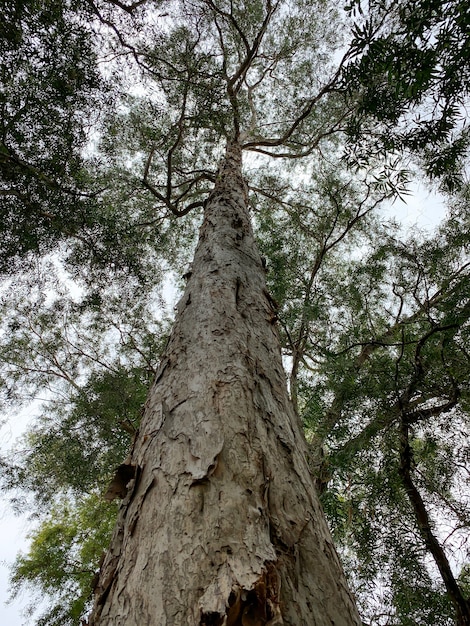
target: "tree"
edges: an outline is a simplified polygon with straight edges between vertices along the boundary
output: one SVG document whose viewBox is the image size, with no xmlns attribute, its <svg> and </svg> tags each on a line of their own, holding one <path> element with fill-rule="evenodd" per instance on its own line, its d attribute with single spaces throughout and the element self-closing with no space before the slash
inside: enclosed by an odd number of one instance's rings
<svg viewBox="0 0 470 626">
<path fill-rule="evenodd" d="M 247 213 L 239 143 L 230 145 L 213 192 L 208 199 L 198 247 L 175 324 L 128 462 L 132 477 L 110 548 L 101 571 L 91 624 L 109 624 L 124 618 L 127 623 L 152 620 L 161 623 L 281 623 L 316 622 L 361 623 L 341 579 L 340 568 L 317 502 L 299 423 L 287 397 L 277 336 L 274 326 L 275 311 L 263 280 L 263 267 L 254 242 Z"/>
<path fill-rule="evenodd" d="M 465 596 L 457 578 L 466 557 L 464 546 L 469 513 L 462 487 L 466 483 L 465 460 L 469 448 L 465 436 L 468 426 L 468 359 L 464 345 L 468 327 L 468 268 L 465 237 L 459 240 L 449 223 L 439 234 L 418 245 L 416 241 L 398 242 L 394 237 L 348 270 L 351 277 L 348 289 L 344 281 L 338 302 L 339 314 L 330 324 L 329 341 L 315 349 L 318 376 L 302 372 L 304 412 L 316 437 L 321 439 L 323 450 L 320 466 L 324 505 L 333 522 L 336 537 L 360 563 L 359 587 L 365 591 L 363 603 L 370 603 L 370 593 L 366 591 L 371 579 L 380 578 L 382 589 L 389 587 L 389 596 L 381 599 L 380 612 L 386 622 L 386 604 L 397 623 L 451 622 L 455 612 L 459 623 L 465 623 Z M 447 591 L 447 601 L 441 585 L 429 576 L 429 558 L 433 560 Z M 363 614 L 369 614 L 371 623 L 383 623 L 363 605 Z M 454 212 L 454 227 L 461 223 Z"/>
<path fill-rule="evenodd" d="M 255 129 L 254 85 L 248 84 L 248 72 L 260 55 L 260 47 L 270 21 L 279 13 L 277 5 L 255 5 L 246 16 L 204 3 L 199 8 L 181 4 L 184 22 L 174 14 L 170 37 L 160 32 L 154 50 L 145 51 L 145 74 L 153 74 L 160 86 L 160 95 L 175 112 L 154 139 L 145 163 L 142 186 L 176 217 L 205 204 L 205 223 L 179 316 L 156 379 L 164 387 L 150 399 L 125 472 L 124 484 L 132 475 L 133 486 L 126 497 L 109 553 L 102 567 L 91 623 L 113 623 L 118 617 L 123 585 L 131 603 L 125 621 L 139 623 L 143 620 L 174 623 L 188 620 L 203 624 L 241 621 L 290 623 L 309 620 L 360 623 L 317 502 L 297 419 L 289 404 L 274 327 L 275 311 L 264 286 L 262 265 L 250 231 L 241 166 L 241 126 L 253 126 L 245 136 L 245 147 L 269 144 L 281 146 L 296 135 L 313 102 L 306 105 L 298 121 L 277 123 L 281 137 L 249 140 Z M 118 574 L 124 564 L 124 551 L 131 537 L 145 539 L 147 522 L 154 528 L 157 496 L 162 517 L 158 525 L 162 535 L 137 551 L 150 549 L 155 569 L 139 561 L 133 577 L 120 578 Z M 216 175 L 194 165 L 207 132 L 228 143 L 228 152 L 208 200 L 201 198 Z M 292 62 L 293 48 L 300 39 L 293 29 L 301 22 L 297 7 L 281 19 L 290 28 L 281 53 L 274 51 L 280 44 L 273 39 L 265 48 L 269 60 L 252 75 L 272 73 L 283 61 Z M 155 165 L 162 150 L 166 155 L 166 180 L 162 187 Z M 104 25 L 109 21 L 106 4 L 92 7 Z M 209 51 L 202 37 L 215 24 L 218 34 L 210 40 Z M 158 457 L 169 454 L 160 471 L 154 464 L 156 449 Z M 114 30 L 120 40 L 126 30 L 120 26 Z M 141 575 L 145 573 L 148 586 L 144 593 Z M 130 52 L 139 62 L 140 50 Z M 329 91 L 328 84 L 321 89 L 321 96 Z M 157 7 L 144 7 L 150 15 Z M 168 559 L 168 550 L 174 551 L 174 559 Z M 203 111 L 210 108 L 209 120 Z"/>
<path fill-rule="evenodd" d="M 429 566 L 431 559 L 456 580 L 466 560 L 469 512 L 465 494 L 468 416 L 468 358 L 465 353 L 465 337 L 468 330 L 468 188 L 451 201 L 448 217 L 434 235 L 412 232 L 406 238 L 395 225 L 378 221 L 364 209 L 374 207 L 356 195 L 350 181 L 343 177 L 329 186 L 330 210 L 327 197 L 296 214 L 286 197 L 288 216 L 267 210 L 262 223 L 262 250 L 274 271 L 268 274 L 268 283 L 278 302 L 284 349 L 290 356 L 290 380 L 313 452 L 322 499 L 337 542 L 347 563 L 366 624 L 451 623 L 462 591 L 447 595 L 438 569 Z M 411 472 L 429 519 L 426 538 L 420 527 L 416 507 L 412 508 L 400 472 L 405 468 L 400 427 L 401 416 L 413 432 Z M 356 214 L 366 212 L 360 227 L 347 234 L 347 228 Z M 434 545 L 444 549 L 429 549 L 429 531 L 434 535 Z M 442 552 L 451 560 L 451 568 L 442 561 Z M 350 244 L 358 237 L 361 253 Z"/>
<path fill-rule="evenodd" d="M 279 316 L 293 360 L 290 389 L 294 405 L 304 417 L 303 363 L 313 356 L 311 331 L 323 303 L 315 297 L 318 277 L 327 275 L 331 286 L 338 275 L 338 263 L 324 264 L 331 251 L 350 241 L 351 232 L 364 234 L 373 224 L 369 217 L 380 198 L 403 188 L 403 173 L 390 166 L 364 180 L 365 197 L 359 198 L 349 182 L 329 174 L 325 192 L 333 212 L 311 210 L 308 184 L 294 190 L 285 177 L 285 159 L 293 159 L 288 176 L 307 178 L 301 160 L 316 168 L 315 151 L 339 152 L 335 137 L 346 128 L 357 102 L 344 97 L 340 77 L 350 53 L 334 68 L 327 65 L 337 42 L 331 14 L 305 2 L 286 6 L 259 3 L 247 8 L 210 2 L 166 4 L 91 2 L 75 5 L 74 23 L 89 32 L 82 15 L 92 19 L 93 38 L 99 38 L 104 54 L 118 60 L 145 84 L 146 96 L 122 94 L 115 109 L 102 121 L 102 160 L 85 164 L 100 184 L 86 198 L 91 223 L 80 230 L 59 229 L 60 237 L 76 239 L 82 245 L 66 261 L 77 273 L 86 258 L 99 259 L 100 270 L 112 257 L 112 245 L 129 242 L 132 263 L 117 261 L 126 279 L 133 270 L 138 281 L 152 281 L 143 261 L 154 241 L 149 233 L 163 231 L 163 220 L 192 222 L 192 216 L 203 208 L 205 219 L 193 267 L 186 271 L 187 284 L 174 330 L 163 357 L 155 386 L 129 460 L 120 466 L 115 479 L 119 492 L 127 492 L 110 553 L 103 565 L 92 622 L 113 623 L 114 600 L 128 596 L 137 601 L 142 587 L 137 575 L 122 583 L 122 575 L 135 563 L 149 573 L 159 560 L 169 567 L 167 555 L 152 543 L 147 564 L 136 539 L 150 537 L 152 502 L 163 493 L 174 494 L 157 513 L 167 520 L 168 536 L 187 548 L 178 565 L 180 578 L 168 575 L 161 583 L 169 602 L 157 610 L 171 613 L 192 610 L 198 623 L 256 623 L 284 619 L 284 623 L 313 620 L 307 592 L 295 596 L 293 579 L 300 588 L 311 586 L 312 556 L 329 543 L 321 521 L 312 535 L 305 504 L 320 518 L 305 463 L 307 453 L 282 382 L 282 370 L 273 325 Z M 292 216 L 290 233 L 308 233 L 316 247 L 303 302 L 293 299 L 293 329 L 264 289 L 262 264 L 255 251 L 246 213 L 246 188 L 241 173 L 240 149 L 284 160 L 279 168 L 267 164 L 249 177 L 253 202 L 263 197 L 269 205 L 272 225 L 280 214 Z M 346 377 L 325 420 L 316 428 L 315 443 L 322 442 L 326 432 L 338 432 L 351 392 L 350 377 Z M 199 553 L 188 530 L 220 543 L 213 555 L 199 557 L 208 567 L 191 573 L 189 554 Z M 45 342 L 39 339 L 55 374 L 68 375 L 63 358 L 57 362 L 51 339 Z M 82 300 L 83 311 L 104 306 L 104 296 L 96 290 Z M 346 592 L 338 590 L 344 601 L 344 624 L 358 621 Z M 320 485 L 328 483 L 320 446 L 315 444 L 315 463 L 321 468 Z M 315 610 L 330 612 L 324 589 L 315 599 Z M 222 540 L 230 518 L 230 533 L 240 535 L 235 547 Z M 46 379 L 52 372 L 39 361 L 34 371 Z M 137 613 L 154 601 L 149 595 L 140 606 L 126 609 Z M 220 423 L 220 415 L 237 415 L 236 423 Z M 296 598 L 303 618 L 292 611 L 292 597 Z M 125 215 L 116 220 L 115 203 L 123 206 Z M 196 513 L 202 510 L 216 517 L 211 522 Z M 308 220 L 318 220 L 312 237 Z M 341 578 L 334 556 L 333 577 Z M 259 540 L 259 551 L 246 548 Z M 300 573 L 292 571 L 294 561 L 301 567 Z M 183 587 L 188 599 L 178 600 Z M 140 365 L 150 361 L 144 351 Z M 78 385 L 77 393 L 93 389 Z M 164 243 L 176 234 L 173 226 Z M 297 261 L 308 264 L 308 253 Z M 200 356 L 202 346 L 208 346 L 205 357 Z M 99 359 L 94 350 L 85 357 Z M 292 502 L 300 502 L 293 516 Z M 244 529 L 237 514 L 247 521 Z M 109 185 L 119 175 L 119 185 Z"/>
</svg>

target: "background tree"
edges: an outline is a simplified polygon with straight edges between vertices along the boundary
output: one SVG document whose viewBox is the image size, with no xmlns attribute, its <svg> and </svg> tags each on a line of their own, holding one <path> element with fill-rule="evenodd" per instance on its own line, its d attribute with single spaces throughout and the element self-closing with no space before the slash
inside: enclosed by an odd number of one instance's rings
<svg viewBox="0 0 470 626">
<path fill-rule="evenodd" d="M 349 319 L 344 313 L 330 320 L 330 330 L 336 327 L 343 339 L 336 347 L 332 336 L 317 356 L 317 377 L 305 371 L 304 382 L 308 400 L 304 408 L 306 419 L 312 419 L 315 434 L 324 433 L 323 479 L 326 487 L 332 476 L 337 488 L 324 491 L 325 505 L 334 517 L 335 523 L 362 553 L 362 569 L 383 578 L 395 550 L 404 564 L 392 578 L 398 593 L 390 596 L 398 611 L 397 624 L 403 618 L 403 603 L 410 612 L 410 589 L 403 589 L 403 580 L 413 580 L 413 574 L 403 574 L 408 567 L 417 567 L 414 559 L 426 559 L 426 546 L 438 563 L 439 552 L 429 534 L 430 528 L 444 540 L 453 561 L 465 561 L 464 535 L 459 535 L 468 523 L 466 499 L 462 492 L 467 476 L 460 474 L 462 455 L 466 456 L 466 429 L 467 359 L 461 351 L 460 337 L 467 325 L 467 242 L 459 250 L 454 231 L 450 248 L 445 243 L 446 226 L 434 239 L 428 240 L 412 252 L 416 243 L 398 244 L 393 237 L 384 251 L 380 245 L 363 263 L 355 262 L 349 269 L 350 281 L 345 281 L 338 302 L 338 308 L 348 301 L 344 285 L 350 283 Z M 417 503 L 420 490 L 433 522 L 424 524 Z M 384 519 L 392 520 L 394 538 L 386 545 Z M 415 434 L 410 449 L 418 451 L 414 459 L 405 455 L 406 441 L 410 442 L 410 430 Z M 408 617 L 413 623 L 425 618 L 423 607 L 416 604 L 416 613 Z M 431 589 L 428 582 L 421 587 L 430 611 Z M 416 491 L 408 480 L 405 485 L 403 475 L 408 469 L 415 478 Z M 326 373 L 320 363 L 328 363 L 327 386 L 323 387 L 322 378 Z M 422 532 L 423 544 L 416 544 L 416 532 Z M 408 531 L 410 535 L 408 548 L 402 548 Z M 361 318 L 364 324 L 364 337 L 360 336 Z M 435 284 L 434 279 L 445 276 L 444 282 Z M 404 512 L 410 517 L 406 532 Z M 388 267 L 383 275 L 380 258 Z M 428 576 L 428 569 L 421 566 L 424 578 Z M 416 496 L 408 503 L 406 493 Z M 409 429 L 406 438 L 402 430 L 405 426 Z"/>
</svg>

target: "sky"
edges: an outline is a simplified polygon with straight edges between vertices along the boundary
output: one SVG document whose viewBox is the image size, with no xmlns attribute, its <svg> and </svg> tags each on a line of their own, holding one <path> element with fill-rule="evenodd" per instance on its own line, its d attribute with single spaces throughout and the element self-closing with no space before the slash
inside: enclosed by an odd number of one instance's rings
<svg viewBox="0 0 470 626">
<path fill-rule="evenodd" d="M 429 187 L 423 183 L 416 180 L 411 183 L 410 187 L 411 195 L 406 198 L 406 202 L 399 200 L 395 201 L 389 208 L 389 214 L 402 224 L 405 230 L 408 227 L 417 226 L 422 229 L 430 231 L 434 229 L 445 216 L 445 212 L 444 199 L 438 192 L 430 191 Z"/>
<path fill-rule="evenodd" d="M 21 517 L 14 516 L 6 501 L 0 503 L 0 623 L 4 626 L 29 626 L 28 620 L 21 614 L 29 599 L 24 595 L 10 604 L 5 604 L 9 596 L 8 584 L 9 568 L 19 550 L 26 551 L 28 545 L 26 535 L 32 527 L 26 515 Z M 406 202 L 396 201 L 388 209 L 388 214 L 403 224 L 404 232 L 415 225 L 426 230 L 430 230 L 437 225 L 444 215 L 444 211 L 442 199 L 439 195 L 429 191 L 423 184 L 416 182 L 411 185 L 412 195 L 408 196 Z M 34 413 L 34 406 L 10 418 L 0 430 L 0 450 L 4 451 L 10 447 L 15 439 L 23 432 Z"/>
<path fill-rule="evenodd" d="M 11 604 L 6 605 L 5 603 L 9 595 L 8 585 L 9 571 L 9 565 L 13 562 L 18 551 L 27 549 L 27 544 L 25 537 L 29 524 L 26 519 L 17 518 L 13 516 L 2 506 L 3 511 L 0 517 L 0 595 L 1 602 L 0 607 L 0 623 L 6 626 L 21 626 L 27 623 L 21 615 L 21 611 L 24 606 L 24 602 L 20 598 Z"/>
<path fill-rule="evenodd" d="M 27 621 L 22 615 L 22 610 L 25 605 L 24 599 L 20 598 L 7 605 L 6 602 L 10 595 L 8 582 L 10 567 L 19 551 L 26 551 L 28 544 L 26 536 L 31 526 L 26 515 L 20 516 L 14 515 L 6 499 L 1 499 L 0 504 L 0 623 L 4 626 L 18 626 L 27 625 Z M 1 452 L 7 451 L 24 430 L 33 417 L 33 409 L 28 409 L 20 413 L 8 417 L 2 416 L 7 421 L 0 429 L 0 448 Z"/>
</svg>

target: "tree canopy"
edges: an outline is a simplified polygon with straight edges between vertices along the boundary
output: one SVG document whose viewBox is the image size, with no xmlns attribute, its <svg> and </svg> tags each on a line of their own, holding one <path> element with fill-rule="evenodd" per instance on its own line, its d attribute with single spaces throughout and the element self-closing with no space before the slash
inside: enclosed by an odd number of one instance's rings
<svg viewBox="0 0 470 626">
<path fill-rule="evenodd" d="M 226 140 L 238 136 L 245 153 L 245 172 L 255 231 L 266 262 L 267 279 L 276 309 L 291 397 L 305 428 L 322 500 L 367 625 L 451 624 L 469 598 L 468 530 L 469 316 L 468 132 L 465 111 L 469 93 L 468 10 L 460 0 L 351 3 L 342 10 L 326 0 L 286 2 L 180 1 L 55 0 L 2 3 L 0 26 L 1 107 L 0 180 L 1 397 L 6 410 L 39 397 L 37 417 L 17 448 L 2 458 L 3 482 L 21 508 L 27 504 L 38 519 L 27 555 L 19 555 L 12 573 L 13 593 L 27 585 L 52 599 L 37 624 L 78 625 L 88 611 L 93 578 L 116 515 L 116 506 L 102 497 L 137 428 L 145 396 L 167 338 L 171 318 L 168 276 L 181 286 L 187 273 L 203 204 L 213 184 Z M 383 207 L 406 192 L 413 169 L 432 179 L 445 194 L 446 215 L 434 232 L 404 231 Z"/>
<path fill-rule="evenodd" d="M 415 152 L 428 176 L 440 179 L 444 188 L 453 189 L 462 182 L 462 164 L 468 149 L 468 130 L 465 111 L 470 81 L 468 60 L 469 56 L 468 11 L 464 2 L 421 1 L 405 2 L 363 2 L 354 0 L 344 8 L 355 15 L 357 20 L 353 29 L 354 36 L 351 45 L 353 60 L 344 71 L 346 89 L 358 103 L 350 125 L 351 153 L 360 161 L 362 157 L 361 138 L 366 130 L 374 136 L 372 144 L 379 153 L 396 150 Z M 364 147 L 366 160 L 372 145 L 369 140 Z"/>
</svg>

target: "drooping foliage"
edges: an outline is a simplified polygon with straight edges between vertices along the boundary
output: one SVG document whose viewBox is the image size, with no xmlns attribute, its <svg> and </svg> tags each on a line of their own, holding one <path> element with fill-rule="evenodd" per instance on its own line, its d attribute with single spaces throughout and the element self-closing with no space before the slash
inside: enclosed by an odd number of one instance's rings
<svg viewBox="0 0 470 626">
<path fill-rule="evenodd" d="M 468 461 L 468 191 L 459 172 L 468 145 L 462 107 L 468 94 L 468 16 L 461 1 L 351 4 L 343 16 L 329 2 L 136 2 L 132 4 L 106 0 L 52 1 L 2 4 L 5 21 L 0 26 L 2 76 L 0 172 L 1 262 L 1 392 L 5 407 L 41 397 L 36 419 L 16 451 L 2 460 L 4 483 L 22 509 L 28 504 L 39 519 L 28 554 L 19 557 L 13 569 L 13 591 L 32 586 L 52 598 L 37 624 L 78 625 L 86 614 L 94 575 L 117 508 L 101 499 L 116 468 L 125 457 L 168 331 L 161 292 L 166 273 L 187 273 L 198 221 L 227 138 L 237 136 L 245 151 L 245 168 L 255 228 L 266 263 L 268 284 L 278 308 L 278 322 L 293 403 L 304 423 L 324 504 L 368 625 L 451 623 L 468 588 L 468 554 L 464 551 L 469 518 L 466 465 Z M 448 189 L 456 190 L 440 229 L 432 234 L 404 233 L 381 212 L 382 203 L 406 192 L 410 153 Z M 448 574 L 439 547 L 443 547 L 455 585 L 442 582 Z M 422 523 L 423 506 L 431 523 Z"/>
<path fill-rule="evenodd" d="M 469 138 L 466 111 L 470 88 L 470 19 L 466 2 L 454 0 L 447 1 L 421 0 L 384 2 L 353 0 L 345 7 L 355 18 L 351 48 L 353 60 L 344 70 L 344 87 L 356 103 L 356 110 L 349 123 L 351 161 L 366 162 L 372 147 L 379 153 L 404 150 L 418 156 L 427 174 L 440 180 L 444 188 L 451 189 L 462 184 L 462 167 L 468 154 Z"/>
<path fill-rule="evenodd" d="M 38 626 L 57 626 L 65 624 L 80 624 L 82 616 L 89 610 L 90 584 L 95 574 L 96 566 L 102 556 L 103 548 L 109 541 L 115 521 L 117 507 L 113 504 L 104 501 L 100 493 L 92 493 L 72 501 L 68 500 L 56 503 L 37 531 L 32 534 L 30 548 L 27 556 L 19 556 L 13 568 L 11 580 L 13 596 L 27 586 L 34 597 L 29 607 L 29 615 L 33 616 L 37 603 L 41 604 L 44 592 L 53 599 L 52 603 L 37 621 Z"/>
</svg>

